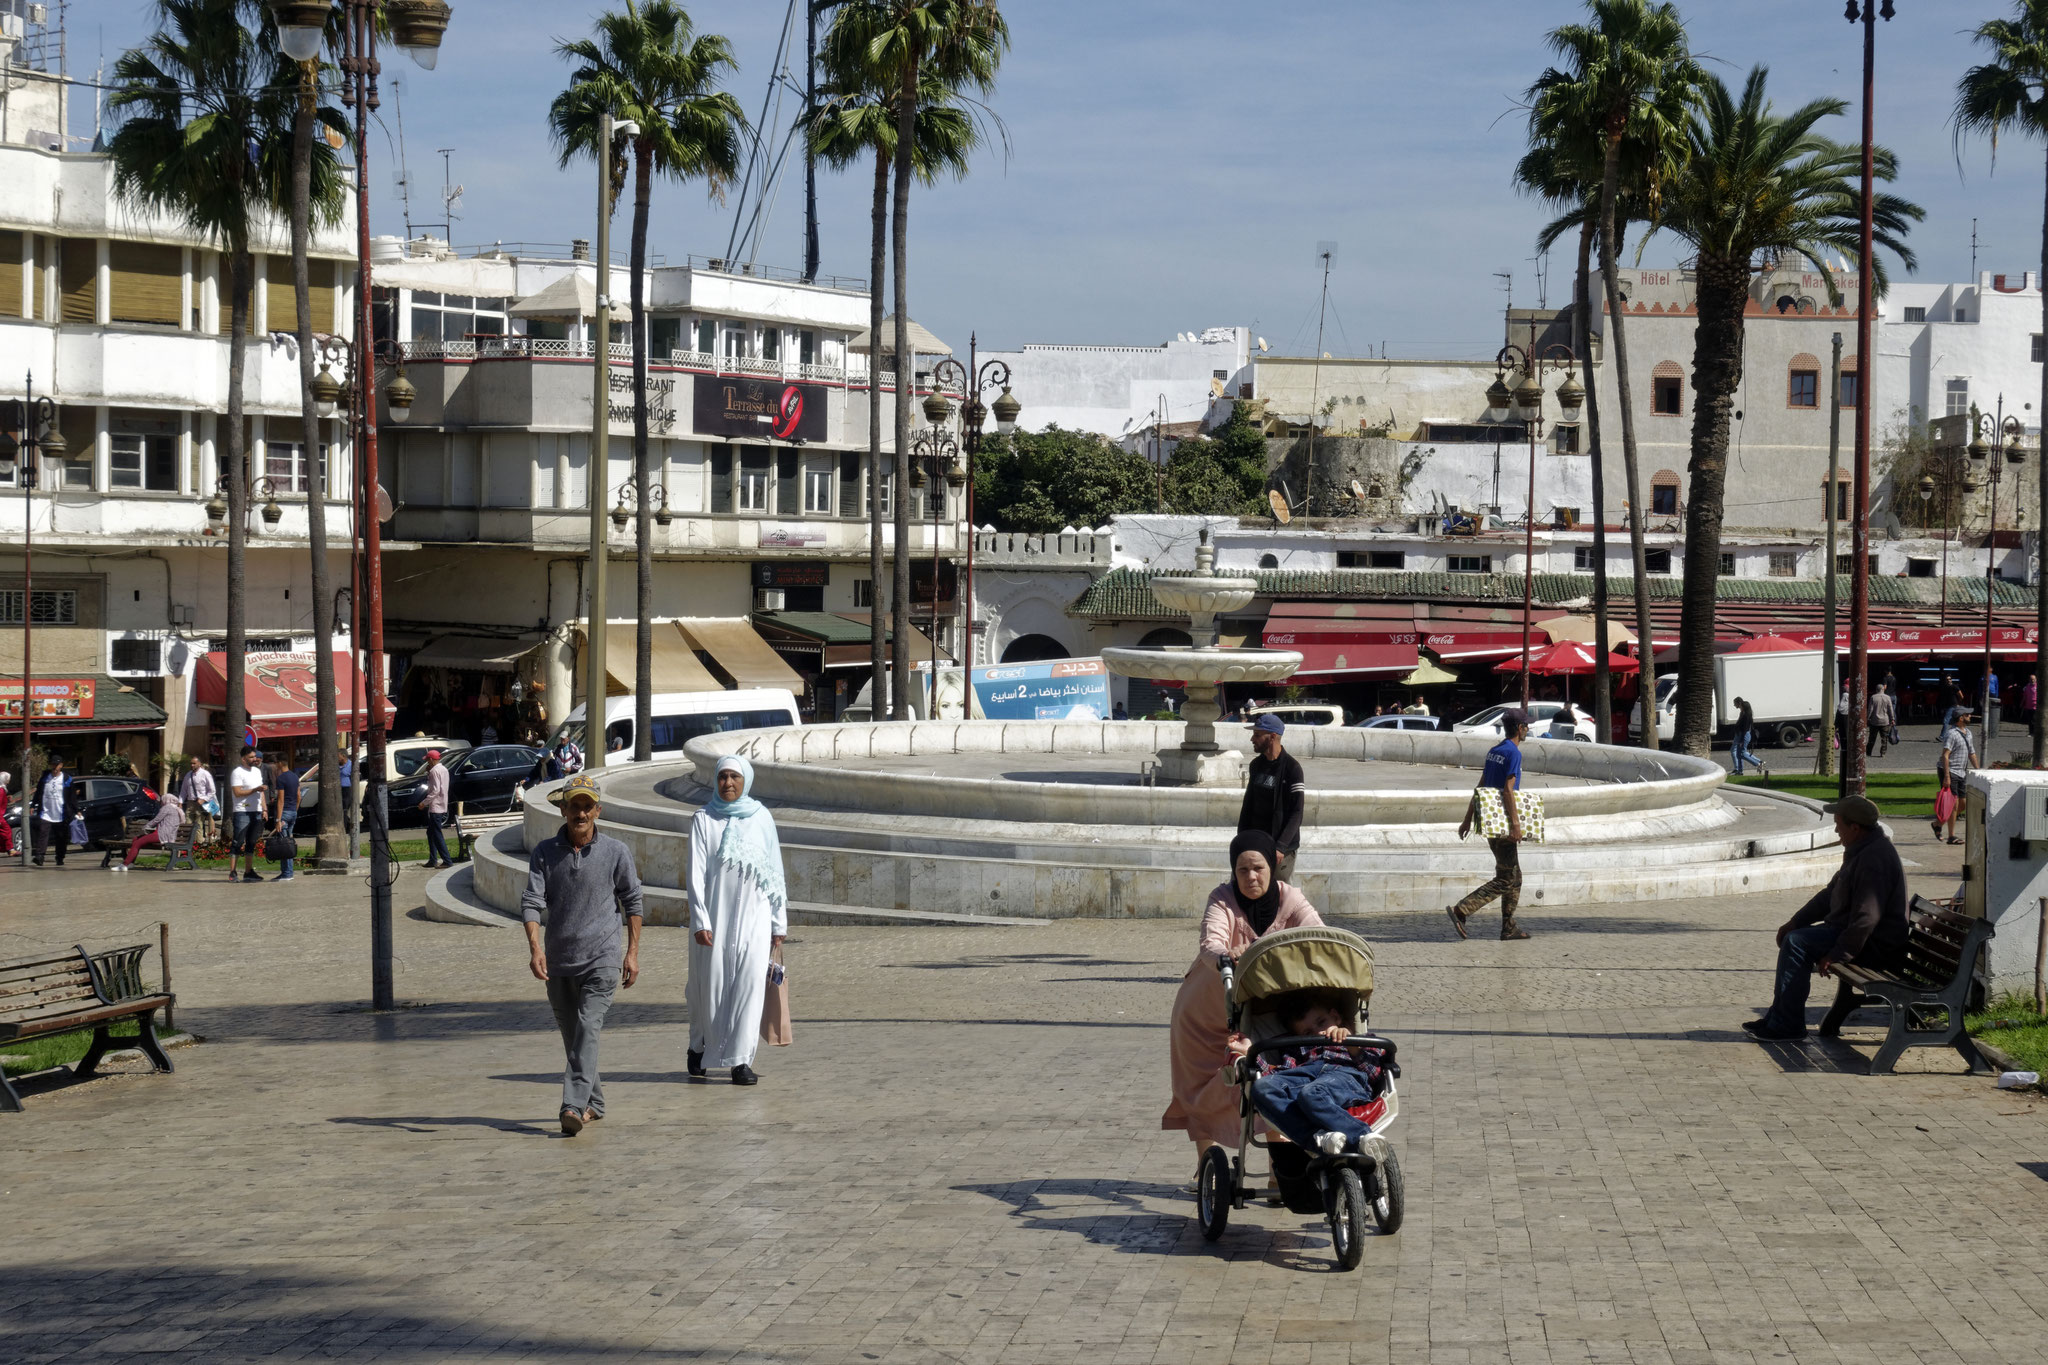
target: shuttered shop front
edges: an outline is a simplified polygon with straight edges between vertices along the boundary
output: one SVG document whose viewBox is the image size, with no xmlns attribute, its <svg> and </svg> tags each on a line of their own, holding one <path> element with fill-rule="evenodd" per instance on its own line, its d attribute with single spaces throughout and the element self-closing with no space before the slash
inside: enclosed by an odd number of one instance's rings
<svg viewBox="0 0 2048 1365">
<path fill-rule="evenodd" d="M 297 331 L 298 321 L 292 259 L 288 256 L 265 257 L 265 276 L 267 284 L 267 326 L 269 331 L 292 332 Z M 314 259 L 308 261 L 310 330 L 318 334 L 333 334 L 335 306 L 333 283 L 335 269 L 331 261 Z"/>
</svg>

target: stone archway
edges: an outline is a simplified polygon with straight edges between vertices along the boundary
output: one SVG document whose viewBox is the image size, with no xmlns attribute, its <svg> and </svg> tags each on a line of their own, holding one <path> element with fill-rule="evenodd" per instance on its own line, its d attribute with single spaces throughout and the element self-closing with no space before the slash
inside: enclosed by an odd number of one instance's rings
<svg viewBox="0 0 2048 1365">
<path fill-rule="evenodd" d="M 1010 642 L 1003 651 L 1000 662 L 1004 664 L 1025 663 L 1068 658 L 1072 656 L 1069 648 L 1059 641 L 1045 634 L 1034 633 L 1020 636 Z"/>
</svg>

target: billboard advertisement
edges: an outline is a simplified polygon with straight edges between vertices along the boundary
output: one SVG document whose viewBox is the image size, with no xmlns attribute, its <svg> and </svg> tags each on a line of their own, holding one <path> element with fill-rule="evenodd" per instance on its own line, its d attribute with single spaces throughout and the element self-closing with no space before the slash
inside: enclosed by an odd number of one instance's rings
<svg viewBox="0 0 2048 1365">
<path fill-rule="evenodd" d="M 719 435 L 747 439 L 802 442 L 825 440 L 827 433 L 827 391 L 823 386 L 735 376 L 699 376 L 693 384 L 693 428 L 696 435 Z"/>
<path fill-rule="evenodd" d="M 1016 720 L 1107 719 L 1110 709 L 1108 674 L 1099 657 L 976 667 L 972 671 L 976 716 L 987 719 Z"/>
<path fill-rule="evenodd" d="M 96 683 L 90 679 L 57 679 L 35 678 L 30 683 L 30 719 L 65 720 L 89 719 L 93 718 Z M 19 722 L 23 714 L 23 684 L 20 678 L 0 679 L 0 720 Z"/>
</svg>

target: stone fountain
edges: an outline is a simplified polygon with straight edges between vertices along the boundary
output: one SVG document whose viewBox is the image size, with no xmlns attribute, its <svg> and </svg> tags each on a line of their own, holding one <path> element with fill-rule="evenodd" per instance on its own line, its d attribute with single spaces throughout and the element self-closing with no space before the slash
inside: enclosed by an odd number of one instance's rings
<svg viewBox="0 0 2048 1365">
<path fill-rule="evenodd" d="M 1215 552 L 1204 530 L 1194 576 L 1165 576 L 1152 579 L 1152 593 L 1167 607 L 1190 617 L 1191 646 L 1119 646 L 1101 650 L 1108 671 L 1123 676 L 1183 683 L 1187 696 L 1180 712 L 1185 723 L 1181 745 L 1158 751 L 1157 780 L 1169 786 L 1243 786 L 1245 755 L 1218 743 L 1214 726 L 1221 717 L 1219 687 L 1226 682 L 1269 683 L 1291 677 L 1304 662 L 1301 654 L 1289 650 L 1220 646 L 1216 617 L 1246 606 L 1257 593 L 1253 577 L 1216 574 Z"/>
</svg>

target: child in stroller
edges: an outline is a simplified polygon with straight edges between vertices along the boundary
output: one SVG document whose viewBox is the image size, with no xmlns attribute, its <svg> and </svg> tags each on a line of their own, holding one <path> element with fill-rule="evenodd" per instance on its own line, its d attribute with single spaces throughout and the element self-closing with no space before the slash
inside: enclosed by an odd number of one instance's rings
<svg viewBox="0 0 2048 1365">
<path fill-rule="evenodd" d="M 1302 1150 L 1335 1157 L 1351 1149 L 1378 1162 L 1384 1158 L 1387 1142 L 1350 1111 L 1371 1105 L 1383 1089 L 1386 1058 L 1378 1049 L 1344 1046 L 1353 1033 L 1345 1024 L 1345 1002 L 1324 991 L 1307 990 L 1276 1002 L 1274 1012 L 1291 1036 L 1327 1038 L 1328 1045 L 1304 1045 L 1261 1056 L 1254 1065 L 1257 1075 L 1251 1086 L 1251 1103 L 1263 1117 Z M 1253 1039 L 1236 1032 L 1228 1043 L 1233 1064 L 1251 1054 Z"/>
</svg>

